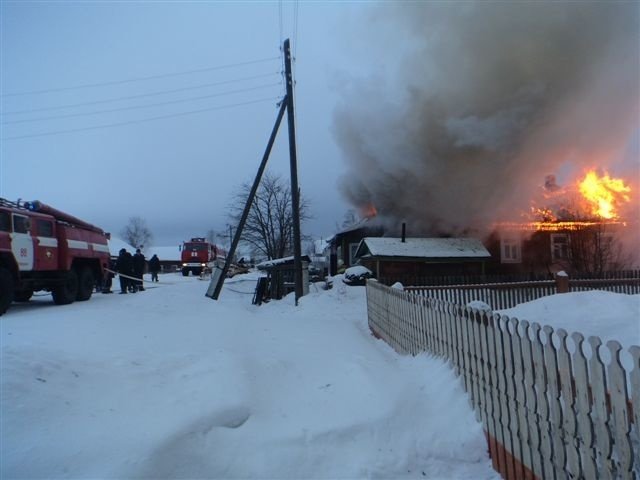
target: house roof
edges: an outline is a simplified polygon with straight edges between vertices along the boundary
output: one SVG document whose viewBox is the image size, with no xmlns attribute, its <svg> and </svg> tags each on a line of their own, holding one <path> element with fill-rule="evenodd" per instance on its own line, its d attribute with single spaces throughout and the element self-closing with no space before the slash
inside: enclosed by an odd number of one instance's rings
<svg viewBox="0 0 640 480">
<path fill-rule="evenodd" d="M 401 238 L 383 237 L 366 237 L 361 241 L 355 254 L 356 258 L 367 257 L 391 257 L 414 258 L 472 258 L 477 259 L 490 258 L 490 254 L 478 239 L 472 238 L 406 238 L 406 242 L 402 242 Z"/>
<path fill-rule="evenodd" d="M 263 270 L 279 266 L 290 265 L 294 265 L 294 256 L 287 257 L 282 258 L 265 261 L 258 264 L 256 266 L 259 270 Z M 310 259 L 308 255 L 302 255 L 301 260 L 306 262 L 310 262 Z"/>
<path fill-rule="evenodd" d="M 144 252 L 147 259 L 151 258 L 154 254 L 157 255 L 160 261 L 171 261 L 176 262 L 181 260 L 181 252 L 178 246 L 160 246 L 156 247 L 151 247 L 147 248 Z"/>
<path fill-rule="evenodd" d="M 135 253 L 135 247 L 134 247 L 117 236 L 111 235 L 111 238 L 108 239 L 108 243 L 110 254 L 113 258 L 118 256 L 120 250 L 123 248 L 127 250 L 131 253 Z"/>
<path fill-rule="evenodd" d="M 341 230 L 337 232 L 332 236 L 327 239 L 327 243 L 332 243 L 350 233 L 355 232 L 359 230 L 372 230 L 382 230 L 381 226 L 376 224 L 373 220 L 374 217 L 365 217 L 356 223 L 350 226 L 346 227 Z"/>
</svg>

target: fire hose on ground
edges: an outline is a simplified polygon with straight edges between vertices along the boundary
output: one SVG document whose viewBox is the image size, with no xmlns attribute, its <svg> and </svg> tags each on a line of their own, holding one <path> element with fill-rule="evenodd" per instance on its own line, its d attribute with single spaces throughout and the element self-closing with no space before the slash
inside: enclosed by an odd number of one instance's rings
<svg viewBox="0 0 640 480">
<path fill-rule="evenodd" d="M 141 282 L 145 282 L 144 278 L 141 278 L 128 275 L 119 272 L 106 268 L 105 269 L 106 271 L 115 275 L 118 275 L 125 278 L 135 281 Z M 170 285 L 174 283 L 169 282 L 162 282 L 158 281 L 153 283 L 160 283 L 166 285 Z"/>
</svg>

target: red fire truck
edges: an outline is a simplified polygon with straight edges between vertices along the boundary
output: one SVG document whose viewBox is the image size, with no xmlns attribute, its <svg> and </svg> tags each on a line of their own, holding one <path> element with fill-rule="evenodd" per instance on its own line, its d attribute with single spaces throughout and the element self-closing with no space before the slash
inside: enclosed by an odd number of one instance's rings
<svg viewBox="0 0 640 480">
<path fill-rule="evenodd" d="M 51 292 L 55 304 L 61 305 L 90 299 L 97 281 L 103 277 L 104 269 L 109 262 L 108 234 L 99 228 L 38 201 L 28 202 L 13 202 L 0 197 L 0 315 L 5 312 L 13 301 L 28 301 L 34 292 L 42 290 Z"/>
<path fill-rule="evenodd" d="M 224 261 L 226 256 L 226 251 L 216 245 L 211 243 L 203 237 L 196 237 L 183 243 L 181 250 L 182 276 L 188 276 L 190 271 L 195 277 L 203 273 L 210 272 L 212 268 L 217 260 Z"/>
</svg>

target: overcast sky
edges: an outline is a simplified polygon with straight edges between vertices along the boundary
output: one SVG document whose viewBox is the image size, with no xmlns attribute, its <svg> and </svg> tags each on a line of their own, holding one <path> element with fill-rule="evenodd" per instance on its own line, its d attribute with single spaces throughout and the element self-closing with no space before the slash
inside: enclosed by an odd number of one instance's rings
<svg viewBox="0 0 640 480">
<path fill-rule="evenodd" d="M 624 178 L 632 188 L 629 217 L 638 217 L 640 178 L 640 5 L 637 1 L 595 2 L 195 2 L 2 2 L 0 196 L 11 199 L 40 200 L 118 234 L 132 215 L 144 218 L 152 231 L 155 246 L 170 245 L 211 230 L 227 233 L 227 208 L 240 183 L 252 182 L 277 115 L 277 102 L 283 97 L 281 46 L 285 37 L 291 40 L 294 57 L 299 183 L 314 218 L 304 223 L 302 232 L 317 239 L 331 236 L 352 204 L 366 211 L 375 206 L 381 219 L 394 229 L 407 220 L 409 234 L 452 235 L 477 230 L 528 211 L 552 173 L 563 187 L 573 184 L 590 168 Z M 270 170 L 289 179 L 288 136 L 284 121 L 269 163 Z"/>
<path fill-rule="evenodd" d="M 349 206 L 337 192 L 337 179 L 345 169 L 331 132 L 332 112 L 337 100 L 333 92 L 342 72 L 350 67 L 343 48 L 351 35 L 350 19 L 367 5 L 342 6 L 328 3 L 227 2 L 1 2 L 2 39 L 2 138 L 0 172 L 0 196 L 10 199 L 40 200 L 118 234 L 131 216 L 146 218 L 156 245 L 174 244 L 212 229 L 227 232 L 227 206 L 239 184 L 253 180 L 277 115 L 277 102 L 283 97 L 281 42 L 289 37 L 295 54 L 297 135 L 300 188 L 308 199 L 313 217 L 303 227 L 303 232 L 316 238 L 331 236 Z M 288 178 L 289 171 L 288 136 L 285 117 L 268 168 Z"/>
</svg>

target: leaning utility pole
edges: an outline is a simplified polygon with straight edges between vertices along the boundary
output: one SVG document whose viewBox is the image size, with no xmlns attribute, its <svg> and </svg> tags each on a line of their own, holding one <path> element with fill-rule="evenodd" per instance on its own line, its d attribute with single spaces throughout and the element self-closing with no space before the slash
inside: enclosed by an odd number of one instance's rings
<svg viewBox="0 0 640 480">
<path fill-rule="evenodd" d="M 295 303 L 298 304 L 299 298 L 303 296 L 301 251 L 300 218 L 299 200 L 300 198 L 299 192 L 297 170 L 297 162 L 294 109 L 293 82 L 291 63 L 291 55 L 289 38 L 284 41 L 285 70 L 286 92 L 288 122 L 291 184 L 293 226 L 294 264 L 295 288 Z"/>
<path fill-rule="evenodd" d="M 223 268 L 216 267 L 213 271 L 211 281 L 206 295 L 217 301 L 227 273 L 233 258 L 249 213 L 271 151 L 282 119 L 287 105 L 287 98 L 285 97 L 282 101 L 276 121 L 271 134 L 260 165 L 248 197 L 228 253 Z M 231 226 L 229 226 L 230 233 L 231 235 Z"/>
<path fill-rule="evenodd" d="M 301 251 L 299 192 L 297 173 L 297 162 L 295 136 L 295 127 L 293 89 L 293 81 L 291 65 L 291 55 L 289 38 L 284 43 L 286 87 L 286 95 L 281 102 L 279 112 L 251 190 L 248 197 L 224 265 L 222 268 L 216 266 L 212 273 L 211 281 L 206 296 L 217 300 L 221 291 L 224 281 L 237 247 L 253 201 L 278 131 L 285 110 L 287 110 L 288 118 L 289 145 L 290 159 L 293 230 L 295 293 L 295 305 L 303 294 Z"/>
</svg>

